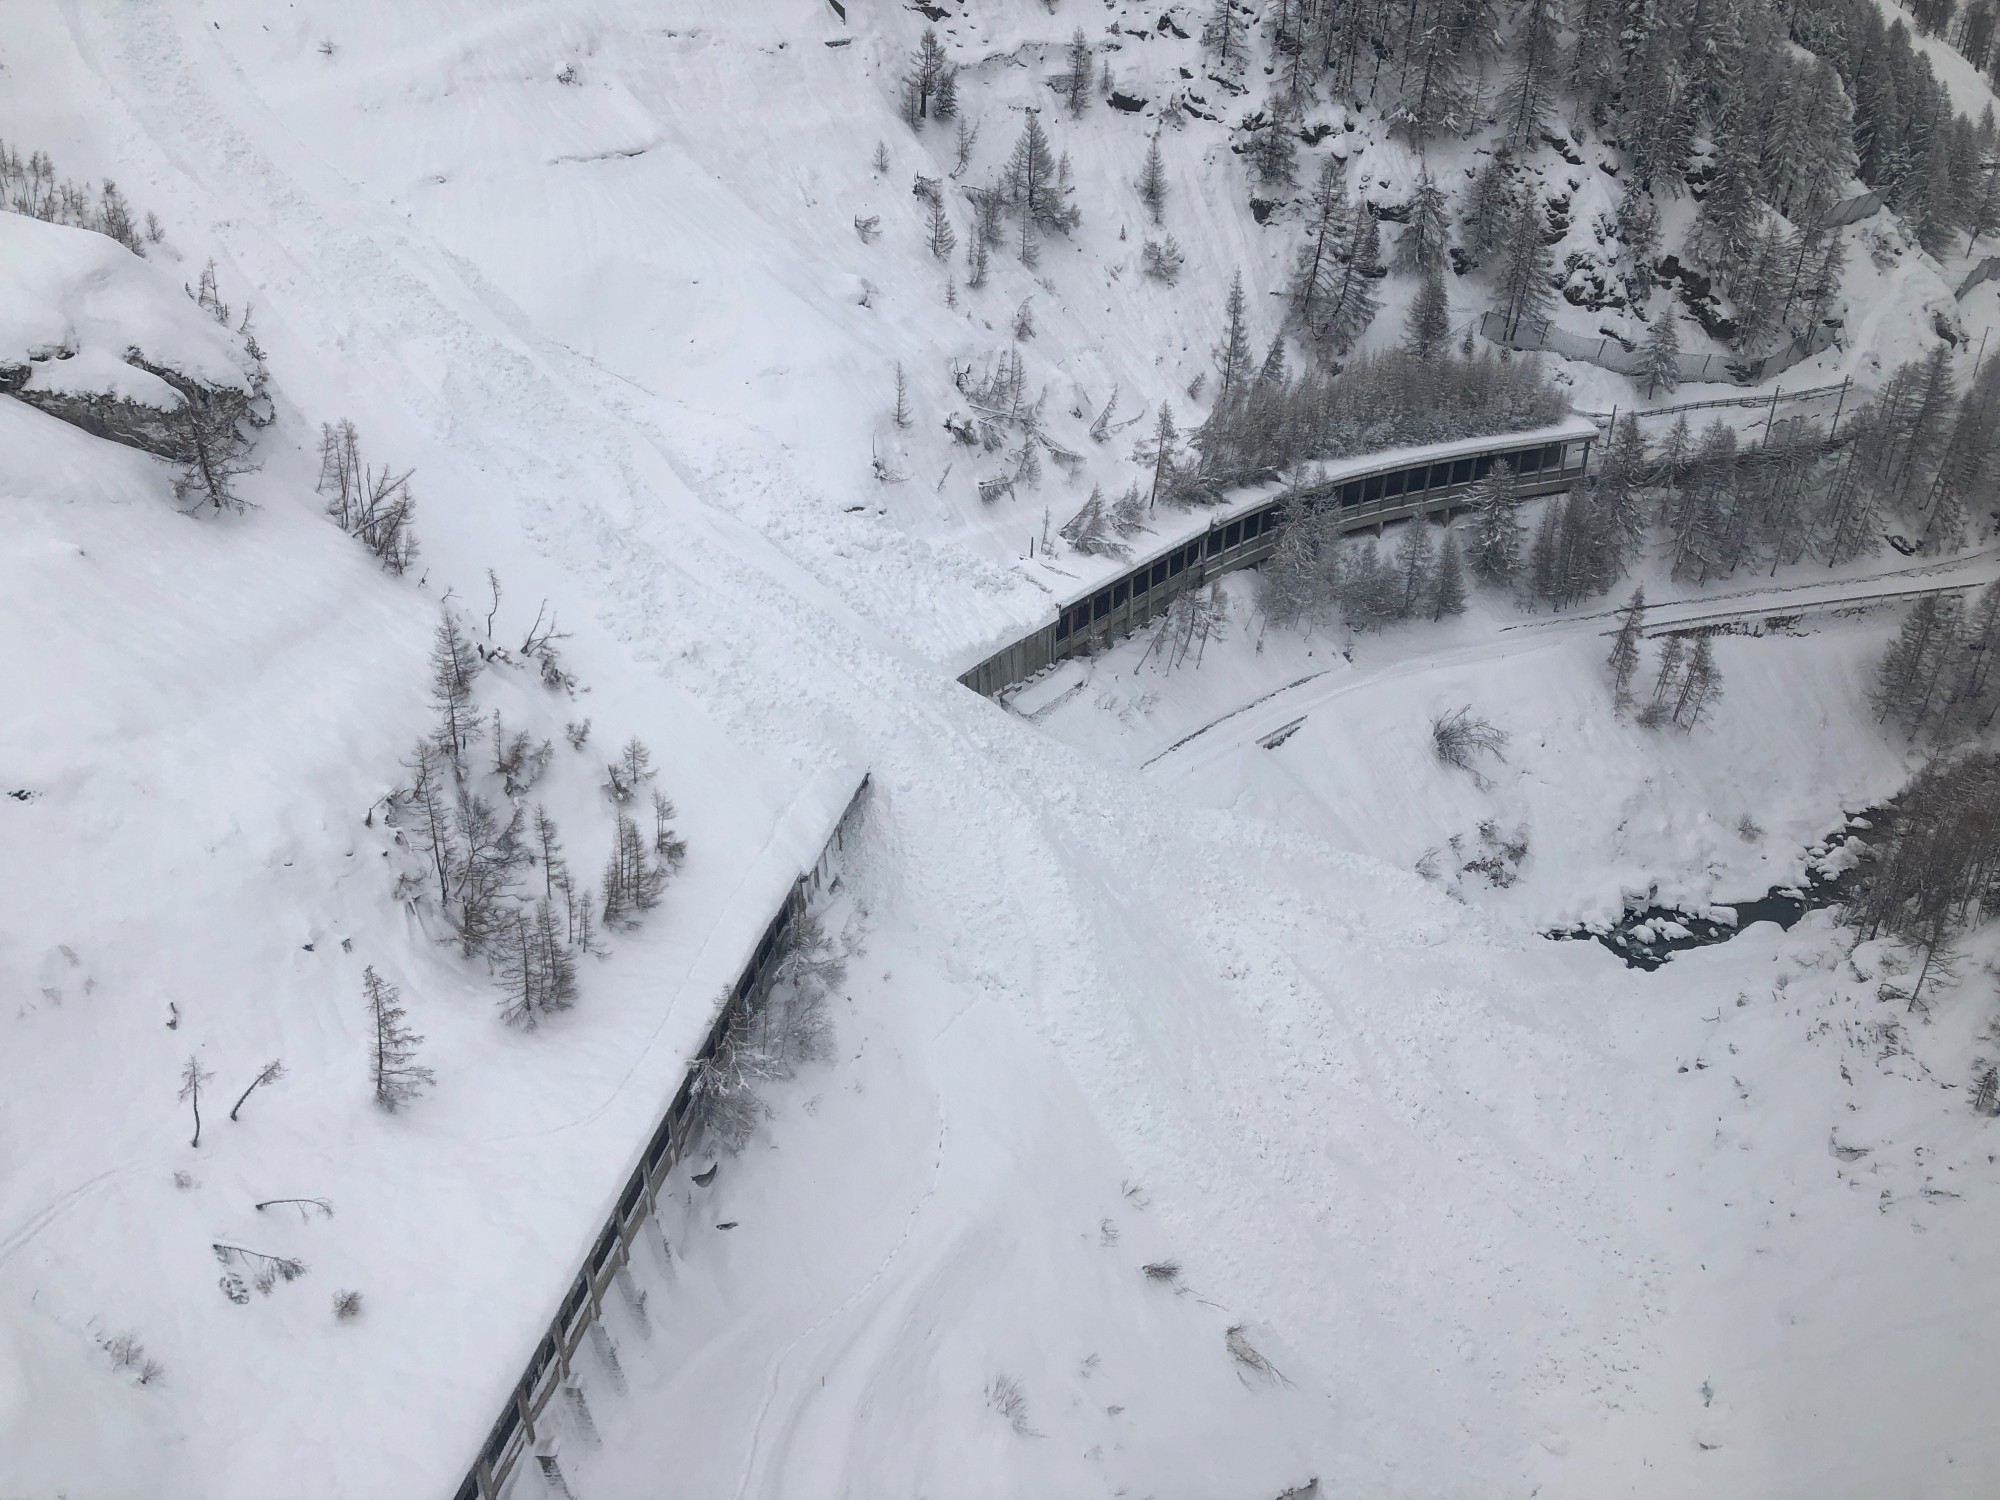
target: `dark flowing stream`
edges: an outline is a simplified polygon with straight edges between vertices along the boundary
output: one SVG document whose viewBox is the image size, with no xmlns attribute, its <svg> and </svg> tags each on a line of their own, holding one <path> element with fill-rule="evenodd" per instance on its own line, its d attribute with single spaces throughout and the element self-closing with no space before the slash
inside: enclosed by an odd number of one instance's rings
<svg viewBox="0 0 2000 1500">
<path fill-rule="evenodd" d="M 1841 829 L 1807 850 L 1809 872 L 1803 885 L 1774 887 L 1758 898 L 1712 905 L 1707 912 L 1729 911 L 1734 920 L 1652 904 L 1629 908 L 1618 922 L 1609 926 L 1585 925 L 1544 934 L 1552 939 L 1594 939 L 1631 967 L 1652 972 L 1665 964 L 1675 952 L 1725 941 L 1753 924 L 1770 921 L 1787 930 L 1808 912 L 1845 902 L 1871 849 L 1887 835 L 1895 814 L 1893 807 L 1877 807 L 1845 818 Z"/>
</svg>

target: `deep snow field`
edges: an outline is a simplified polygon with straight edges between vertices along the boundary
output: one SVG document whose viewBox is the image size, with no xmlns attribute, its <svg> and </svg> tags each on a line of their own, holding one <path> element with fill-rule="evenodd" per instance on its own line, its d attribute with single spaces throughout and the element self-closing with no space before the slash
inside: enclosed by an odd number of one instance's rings
<svg viewBox="0 0 2000 1500">
<path fill-rule="evenodd" d="M 168 226 L 148 260 L 169 299 L 209 261 L 269 355 L 275 413 L 241 514 L 177 515 L 166 465 L 0 398 L 0 792 L 0 985 L 0 1496 L 13 1500 L 454 1494 L 748 950 L 866 771 L 873 784 L 827 920 L 850 951 L 833 1058 L 771 1088 L 766 1127 L 704 1187 L 687 1175 L 637 1266 L 648 1315 L 615 1306 L 562 1467 L 575 1496 L 926 1496 L 1404 1496 L 1981 1496 L 2000 1478 L 1989 1354 L 2000 1325 L 2000 1147 L 1965 1103 L 1966 1063 L 1996 1018 L 1985 944 L 1927 1018 L 1876 998 L 1897 959 L 1814 916 L 1786 934 L 1766 924 L 1646 975 L 1544 929 L 1611 917 L 1634 895 L 1698 908 L 1799 879 L 1806 847 L 1899 786 L 1915 758 L 1874 724 L 1863 690 L 1894 613 L 1817 614 L 1796 634 L 1720 639 L 1725 698 L 1693 736 L 1647 734 L 1611 716 L 1604 617 L 1548 620 L 1488 599 L 1452 625 L 1306 637 L 1262 628 L 1251 575 L 1229 580 L 1230 629 L 1171 675 L 1132 641 L 991 704 L 952 679 L 1109 565 L 1029 544 L 1139 467 L 1085 434 L 1114 387 L 1135 417 L 1208 368 L 1229 272 L 1243 268 L 1268 340 L 1294 227 L 1255 223 L 1227 137 L 1198 118 L 1164 138 L 1187 273 L 1173 290 L 1138 274 L 1144 214 L 1129 186 L 1164 98 L 1198 51 L 1125 2 L 945 4 L 981 181 L 999 166 L 1072 27 L 1131 23 L 1109 60 L 1148 112 L 1044 116 L 1074 161 L 1085 222 L 1030 274 L 1008 253 L 950 308 L 909 179 L 952 167 L 950 133 L 901 126 L 891 85 L 925 18 L 872 0 L 629 4 L 16 0 L 0 16 L 0 138 L 122 188 Z M 490 643 L 512 649 L 544 600 L 561 619 L 571 693 L 502 662 L 479 677 L 479 706 L 556 747 L 542 798 L 588 876 L 610 840 L 601 766 L 630 734 L 650 744 L 690 852 L 660 911 L 585 967 L 578 1007 L 529 1034 L 502 1025 L 493 984 L 395 899 L 393 837 L 374 812 L 429 718 L 426 657 L 441 601 L 485 644 L 489 568 L 503 585 Z M 997 357 L 1030 295 L 1038 333 L 1022 348 L 1055 432 L 1087 461 L 995 506 L 976 498 L 982 462 L 945 435 L 954 366 Z M 1934 308 L 1981 333 L 2000 305 L 1906 245 L 1886 268 L 1850 255 L 1855 335 L 1784 382 L 1867 381 L 1924 349 Z M 395 580 L 320 514 L 318 425 L 348 417 L 373 463 L 414 469 L 422 556 Z M 400 985 L 437 1086 L 393 1116 L 368 1099 L 362 966 Z M 1486 789 L 1429 757 L 1430 716 L 1469 704 L 1511 736 Z M 302 1258 L 307 1276 L 235 1306 L 216 1287 L 218 1241 Z M 1529 845 L 1504 889 L 1426 854 L 1479 842 L 1483 822 Z M 1332 135 L 1392 194 L 1415 158 L 1331 105 Z M 215 1073 L 198 1149 L 176 1088 L 188 1056 Z M 1570 366 L 1579 409 L 1631 404 L 1629 381 Z M 1806 570 L 1767 585 L 1857 589 L 1904 564 L 1889 553 L 1837 580 Z M 143 1385 L 103 1347 L 130 1332 L 165 1371 Z M 0 307 L 0 333 L 37 340 L 41 305 Z M 226 1120 L 234 1095 L 274 1056 L 287 1072 Z M 910 377 L 916 426 L 890 421 L 896 364 Z M 204 340 L 160 304 L 154 340 Z M 332 1216 L 251 1205 L 324 1198 Z"/>
</svg>

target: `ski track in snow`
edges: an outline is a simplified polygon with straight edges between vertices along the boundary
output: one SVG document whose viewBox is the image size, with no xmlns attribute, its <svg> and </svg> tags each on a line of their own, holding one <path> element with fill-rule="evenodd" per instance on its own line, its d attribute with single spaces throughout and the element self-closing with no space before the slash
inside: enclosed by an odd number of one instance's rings
<svg viewBox="0 0 2000 1500">
<path fill-rule="evenodd" d="M 97 1174 L 59 1195 L 33 1214 L 14 1231 L 0 1238 L 0 1265 L 5 1263 L 27 1247 L 54 1222 L 104 1186 L 127 1168 L 113 1168 Z"/>
</svg>

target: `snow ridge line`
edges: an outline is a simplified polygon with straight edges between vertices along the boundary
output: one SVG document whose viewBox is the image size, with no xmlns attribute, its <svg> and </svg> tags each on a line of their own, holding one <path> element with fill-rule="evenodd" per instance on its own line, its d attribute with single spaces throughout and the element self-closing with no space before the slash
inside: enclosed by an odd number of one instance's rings
<svg viewBox="0 0 2000 1500">
<path fill-rule="evenodd" d="M 655 1217 L 660 1190 L 693 1138 L 688 1119 L 696 1068 L 716 1051 L 730 1022 L 742 1011 L 758 1008 L 768 994 L 770 968 L 780 955 L 785 934 L 817 896 L 832 887 L 848 836 L 858 823 L 872 778 L 864 773 L 814 863 L 796 878 L 715 1016 L 701 1050 L 690 1060 L 678 1090 L 615 1202 L 610 1217 L 595 1241 L 455 1496 L 455 1500 L 499 1500 L 529 1447 L 538 1441 L 536 1425 L 563 1386 L 573 1382 L 572 1359 L 600 1318 L 605 1293 L 625 1268 L 641 1226 Z"/>
</svg>

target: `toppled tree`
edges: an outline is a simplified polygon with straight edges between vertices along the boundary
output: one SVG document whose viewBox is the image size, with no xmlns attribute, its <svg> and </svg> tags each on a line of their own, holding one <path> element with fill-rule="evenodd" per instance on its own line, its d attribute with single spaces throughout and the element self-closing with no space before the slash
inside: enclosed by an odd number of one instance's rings
<svg viewBox="0 0 2000 1500">
<path fill-rule="evenodd" d="M 1468 704 L 1455 712 L 1435 716 L 1431 723 L 1431 742 L 1434 755 L 1444 765 L 1465 771 L 1483 791 L 1491 785 L 1478 766 L 1477 757 L 1487 754 L 1504 764 L 1504 748 L 1510 737 L 1487 720 L 1473 715 Z"/>
<path fill-rule="evenodd" d="M 412 470 L 398 475 L 385 468 L 380 474 L 362 464 L 358 446 L 358 434 L 352 423 L 343 419 L 338 425 L 322 424 L 320 477 L 316 492 L 326 496 L 326 511 L 341 529 L 361 542 L 392 575 L 403 575 L 418 553 L 414 529 L 415 500 L 409 486 Z"/>
<path fill-rule="evenodd" d="M 501 778 L 505 794 L 511 798 L 518 797 L 534 787 L 544 773 L 553 754 L 551 742 L 546 739 L 536 746 L 524 730 L 508 737 L 500 712 L 496 710 L 493 717 L 494 774 Z"/>
<path fill-rule="evenodd" d="M 225 1268 L 219 1284 L 229 1300 L 240 1305 L 248 1302 L 251 1286 L 267 1297 L 279 1282 L 287 1283 L 303 1278 L 308 1270 L 306 1263 L 299 1259 L 260 1252 L 236 1245 L 217 1242 L 211 1247 L 218 1261 Z"/>
<path fill-rule="evenodd" d="M 773 965 L 771 994 L 765 1003 L 763 1032 L 768 1049 L 781 1064 L 794 1065 L 827 1059 L 832 1053 L 833 1025 L 829 1000 L 846 979 L 846 959 L 815 913 L 801 913 L 788 932 L 782 954 Z"/>
<path fill-rule="evenodd" d="M 1107 510 L 1100 487 L 1094 486 L 1084 506 L 1060 529 L 1060 534 L 1077 552 L 1087 555 L 1128 556 L 1130 549 L 1116 539 L 1116 529 L 1112 516 Z"/>
<path fill-rule="evenodd" d="M 284 1076 L 284 1068 L 281 1059 L 274 1059 L 260 1070 L 233 1105 L 228 1117 L 232 1122 L 237 1120 L 240 1109 L 256 1089 L 276 1081 Z"/>
<path fill-rule="evenodd" d="M 164 446 L 157 450 L 178 466 L 173 483 L 176 500 L 219 510 L 242 510 L 246 504 L 234 488 L 234 480 L 258 468 L 251 458 L 257 430 L 271 422 L 266 396 L 268 379 L 262 351 L 250 329 L 248 310 L 234 330 L 242 337 L 252 366 L 244 386 L 208 385 L 171 368 L 148 361 L 135 350 L 127 352 L 127 361 L 169 385 L 180 400 L 168 415 Z M 231 310 L 217 295 L 214 263 L 207 264 L 197 288 L 188 288 L 191 299 L 225 328 L 231 327 Z"/>
<path fill-rule="evenodd" d="M 376 1104 L 392 1113 L 436 1081 L 432 1070 L 415 1062 L 418 1048 L 425 1039 L 405 1024 L 406 1013 L 397 987 L 380 977 L 371 965 L 364 969 L 363 990 L 370 1023 L 370 1077 Z"/>
<path fill-rule="evenodd" d="M 712 1046 L 695 1062 L 690 1091 L 690 1115 L 695 1133 L 734 1155 L 745 1146 L 767 1111 L 758 1094 L 762 1085 L 791 1075 L 797 1065 L 830 1056 L 833 1032 L 827 998 L 845 979 L 845 960 L 815 915 L 802 913 L 788 929 L 763 981 L 741 997 L 725 994 Z"/>
</svg>

